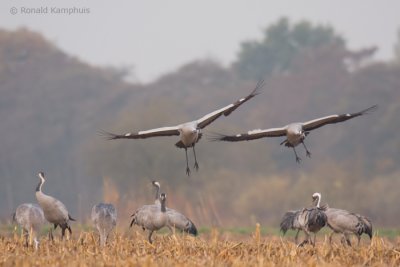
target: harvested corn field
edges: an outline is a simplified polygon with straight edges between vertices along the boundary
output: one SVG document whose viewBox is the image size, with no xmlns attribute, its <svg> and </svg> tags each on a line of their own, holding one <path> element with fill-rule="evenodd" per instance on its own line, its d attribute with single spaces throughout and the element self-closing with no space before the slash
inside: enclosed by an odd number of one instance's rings
<svg viewBox="0 0 400 267">
<path fill-rule="evenodd" d="M 104 248 L 100 248 L 97 233 L 83 231 L 72 238 L 61 242 L 58 237 L 52 243 L 43 235 L 37 252 L 33 246 L 26 247 L 22 238 L 18 235 L 0 238 L 0 265 L 5 266 L 400 266 L 400 239 L 391 239 L 374 236 L 371 243 L 366 239 L 358 246 L 349 247 L 341 244 L 338 237 L 331 246 L 324 235 L 319 235 L 316 246 L 307 245 L 298 248 L 292 241 L 292 237 L 284 238 L 277 236 L 261 236 L 260 231 L 256 229 L 251 235 L 245 235 L 221 233 L 216 230 L 202 234 L 198 237 L 183 235 L 155 234 L 153 244 L 148 243 L 145 235 L 140 231 L 136 231 L 126 234 L 117 233 L 112 235 L 110 241 Z"/>
</svg>

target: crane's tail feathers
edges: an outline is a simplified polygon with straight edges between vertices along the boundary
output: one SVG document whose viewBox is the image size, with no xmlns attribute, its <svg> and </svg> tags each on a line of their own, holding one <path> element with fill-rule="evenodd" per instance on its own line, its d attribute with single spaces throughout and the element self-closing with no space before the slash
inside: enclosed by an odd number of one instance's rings
<svg viewBox="0 0 400 267">
<path fill-rule="evenodd" d="M 280 224 L 280 231 L 284 233 L 282 234 L 285 235 L 285 234 L 288 230 L 293 228 L 295 217 L 296 219 L 296 212 L 292 211 L 289 211 L 285 213 Z"/>
<path fill-rule="evenodd" d="M 185 232 L 186 232 L 192 235 L 197 236 L 198 232 L 196 227 L 193 222 L 190 221 L 188 226 L 185 230 Z"/>
<path fill-rule="evenodd" d="M 68 219 L 71 221 L 77 221 L 75 219 L 70 216 L 70 214 L 68 214 Z"/>
<path fill-rule="evenodd" d="M 16 222 L 16 213 L 15 211 L 12 215 L 12 221 L 13 223 Z"/>
<path fill-rule="evenodd" d="M 136 217 L 134 217 L 131 222 L 130 225 L 130 227 L 132 227 L 136 220 Z"/>
</svg>

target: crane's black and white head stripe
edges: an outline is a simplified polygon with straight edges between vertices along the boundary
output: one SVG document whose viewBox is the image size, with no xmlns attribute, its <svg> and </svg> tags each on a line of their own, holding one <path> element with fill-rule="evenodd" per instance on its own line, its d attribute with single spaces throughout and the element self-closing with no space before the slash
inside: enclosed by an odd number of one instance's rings
<svg viewBox="0 0 400 267">
<path fill-rule="evenodd" d="M 163 201 L 167 200 L 166 199 L 166 194 L 164 193 L 163 192 L 160 196 L 160 200 Z"/>
</svg>

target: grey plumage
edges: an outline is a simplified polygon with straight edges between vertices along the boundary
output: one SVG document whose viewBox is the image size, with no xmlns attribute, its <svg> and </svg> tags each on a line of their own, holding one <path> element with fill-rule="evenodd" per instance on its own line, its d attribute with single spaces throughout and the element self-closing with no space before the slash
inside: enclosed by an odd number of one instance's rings
<svg viewBox="0 0 400 267">
<path fill-rule="evenodd" d="M 245 97 L 240 99 L 233 103 L 210 113 L 196 120 L 184 123 L 174 126 L 170 126 L 136 132 L 135 133 L 117 134 L 101 131 L 100 134 L 105 135 L 107 139 L 111 140 L 120 139 L 141 139 L 160 136 L 179 136 L 180 140 L 175 145 L 176 147 L 185 149 L 186 161 L 186 172 L 188 176 L 191 172 L 188 165 L 187 149 L 192 147 L 195 161 L 194 167 L 197 171 L 199 169 L 195 151 L 195 146 L 202 136 L 201 130 L 223 115 L 228 116 L 241 105 L 249 100 L 258 94 L 260 89 L 264 83 L 261 79 L 258 83 L 256 87 L 250 94 Z"/>
<path fill-rule="evenodd" d="M 231 135 L 225 135 L 217 133 L 210 135 L 208 139 L 212 141 L 227 141 L 231 142 L 242 141 L 248 141 L 268 137 L 287 137 L 283 142 L 279 143 L 293 149 L 298 164 L 302 160 L 298 156 L 295 147 L 301 143 L 305 148 L 307 157 L 311 157 L 311 154 L 305 145 L 304 140 L 309 133 L 313 130 L 328 124 L 333 124 L 346 121 L 353 118 L 361 116 L 373 111 L 377 108 L 377 104 L 366 109 L 356 113 L 338 114 L 323 117 L 312 120 L 306 122 L 292 123 L 280 128 L 260 129 L 251 130 L 246 133 Z"/>
<path fill-rule="evenodd" d="M 191 234 L 195 236 L 198 234 L 197 228 L 191 220 L 181 213 L 173 209 L 166 207 L 166 211 L 168 218 L 168 223 L 167 227 L 169 228 L 172 233 L 173 229 L 177 229 L 182 232 L 185 232 Z M 160 187 L 160 183 L 155 181 L 151 182 L 156 189 L 156 193 L 155 204 L 159 204 L 160 202 L 159 195 Z"/>
<path fill-rule="evenodd" d="M 357 237 L 359 245 L 360 240 L 363 233 L 367 234 L 371 240 L 372 236 L 372 223 L 367 217 L 341 209 L 331 208 L 326 204 L 325 213 L 327 216 L 327 225 L 332 231 L 329 237 L 329 241 L 332 242 L 332 238 L 335 233 L 343 234 L 342 243 L 346 242 L 351 247 L 350 235 L 353 234 Z"/>
<path fill-rule="evenodd" d="M 168 218 L 166 214 L 166 208 L 165 204 L 166 200 L 166 194 L 162 193 L 160 197 L 160 205 L 156 204 L 143 206 L 134 212 L 134 214 L 130 217 L 133 217 L 130 226 L 131 228 L 134 224 L 140 226 L 144 230 L 149 230 L 148 241 L 152 243 L 151 237 L 154 231 L 156 231 L 166 226 L 168 222 Z"/>
<path fill-rule="evenodd" d="M 25 203 L 18 206 L 13 216 L 13 220 L 19 224 L 22 228 L 25 236 L 26 246 L 28 246 L 28 238 L 31 231 L 32 231 L 32 237 L 34 241 L 35 245 L 35 249 L 37 249 L 39 244 L 38 236 L 42 227 L 45 223 L 45 219 L 43 211 L 41 207 L 36 204 L 29 203 Z"/>
<path fill-rule="evenodd" d="M 327 224 L 327 217 L 323 209 L 318 204 L 316 207 L 306 208 L 299 210 L 286 212 L 283 217 L 280 224 L 280 229 L 284 234 L 290 229 L 297 231 L 295 238 L 296 245 L 298 240 L 298 235 L 300 231 L 304 231 L 306 235 L 305 240 L 298 245 L 301 246 L 309 242 L 310 243 L 315 245 L 315 241 L 316 233 Z M 311 233 L 314 233 L 314 243 L 311 239 Z"/>
<path fill-rule="evenodd" d="M 66 207 L 62 202 L 55 198 L 51 196 L 47 195 L 42 192 L 42 187 L 45 181 L 44 175 L 43 171 L 38 174 L 40 181 L 36 189 L 36 198 L 40 206 L 43 210 L 46 220 L 53 224 L 55 229 L 60 226 L 62 233 L 61 239 L 63 239 L 67 228 L 71 235 L 72 233 L 71 228 L 68 221 L 76 221 L 70 215 Z M 50 228 L 50 236 L 52 240 L 53 238 L 52 231 Z"/>
<path fill-rule="evenodd" d="M 100 238 L 100 245 L 103 246 L 106 244 L 109 234 L 116 225 L 117 219 L 117 212 L 115 208 L 112 204 L 104 203 L 100 203 L 92 207 L 92 209 L 91 218 L 93 223 L 99 232 Z"/>
</svg>

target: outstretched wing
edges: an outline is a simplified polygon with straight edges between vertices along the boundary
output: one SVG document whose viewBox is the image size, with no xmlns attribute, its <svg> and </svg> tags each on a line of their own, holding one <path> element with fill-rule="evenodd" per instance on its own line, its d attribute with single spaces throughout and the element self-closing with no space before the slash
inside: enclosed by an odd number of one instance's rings
<svg viewBox="0 0 400 267">
<path fill-rule="evenodd" d="M 377 108 L 377 104 L 366 109 L 356 113 L 350 113 L 338 115 L 332 115 L 316 119 L 303 123 L 303 129 L 304 131 L 308 131 L 313 130 L 328 124 L 332 124 L 346 121 L 353 118 L 366 114 L 373 111 Z"/>
<path fill-rule="evenodd" d="M 211 135 L 207 136 L 210 141 L 228 141 L 232 142 L 241 141 L 246 141 L 267 137 L 275 137 L 286 136 L 286 127 L 282 127 L 284 128 L 272 128 L 263 130 L 259 129 L 253 130 L 246 133 L 234 135 L 226 135 L 215 133 Z"/>
<path fill-rule="evenodd" d="M 100 131 L 99 134 L 103 136 L 109 140 L 122 139 L 142 139 L 151 137 L 164 136 L 175 136 L 179 135 L 179 126 L 175 126 L 171 127 L 165 127 L 148 130 L 144 131 L 140 131 L 136 133 L 128 133 L 120 135 L 104 131 Z"/>
<path fill-rule="evenodd" d="M 210 113 L 204 116 L 196 121 L 199 128 L 202 129 L 214 121 L 222 115 L 227 116 L 231 113 L 241 105 L 258 94 L 260 89 L 264 85 L 264 81 L 260 80 L 257 84 L 254 90 L 247 96 L 238 100 L 234 103 L 226 106 L 220 109 Z"/>
</svg>

